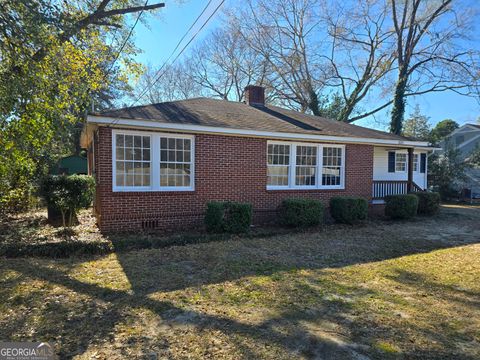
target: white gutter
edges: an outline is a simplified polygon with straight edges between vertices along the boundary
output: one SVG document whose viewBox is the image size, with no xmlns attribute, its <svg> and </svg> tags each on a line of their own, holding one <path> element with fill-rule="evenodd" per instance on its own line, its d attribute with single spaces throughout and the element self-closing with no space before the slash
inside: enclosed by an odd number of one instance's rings
<svg viewBox="0 0 480 360">
<path fill-rule="evenodd" d="M 208 126 L 173 123 L 163 123 L 145 120 L 117 118 L 89 115 L 87 117 L 87 123 L 107 126 L 140 128 L 172 131 L 193 132 L 207 133 L 242 136 L 272 138 L 294 140 L 309 140 L 326 142 L 353 143 L 381 145 L 400 145 L 408 147 L 417 147 L 428 148 L 428 142 L 413 141 L 405 140 L 395 140 L 371 138 L 361 138 L 351 137 L 333 136 L 299 133 L 273 132 L 230 128 Z"/>
</svg>

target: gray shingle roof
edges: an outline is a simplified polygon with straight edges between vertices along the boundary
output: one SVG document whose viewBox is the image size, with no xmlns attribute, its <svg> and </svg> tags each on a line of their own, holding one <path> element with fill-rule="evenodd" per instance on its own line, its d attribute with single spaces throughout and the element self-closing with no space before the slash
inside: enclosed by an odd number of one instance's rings
<svg viewBox="0 0 480 360">
<path fill-rule="evenodd" d="M 388 133 L 298 112 L 270 105 L 262 106 L 251 106 L 243 103 L 207 98 L 194 98 L 192 99 L 168 102 L 104 111 L 93 115 L 117 118 L 145 120 L 163 123 L 196 125 L 237 129 L 275 132 L 300 133 L 333 136 L 368 138 L 396 140 L 410 140 L 403 137 Z"/>
</svg>

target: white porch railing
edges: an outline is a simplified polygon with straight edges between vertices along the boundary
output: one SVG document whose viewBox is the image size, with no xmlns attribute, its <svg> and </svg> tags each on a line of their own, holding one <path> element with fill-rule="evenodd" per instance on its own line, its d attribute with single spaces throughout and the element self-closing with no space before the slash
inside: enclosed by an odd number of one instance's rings
<svg viewBox="0 0 480 360">
<path fill-rule="evenodd" d="M 408 181 L 403 181 L 373 180 L 372 199 L 382 199 L 387 196 L 394 195 L 407 194 L 409 190 Z M 425 191 L 413 182 L 411 188 L 412 191 Z"/>
</svg>

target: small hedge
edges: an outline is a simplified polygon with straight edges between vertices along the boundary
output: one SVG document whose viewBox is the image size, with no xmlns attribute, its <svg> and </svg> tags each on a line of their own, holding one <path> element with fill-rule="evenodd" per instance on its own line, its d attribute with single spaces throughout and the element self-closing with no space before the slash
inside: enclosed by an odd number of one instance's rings
<svg viewBox="0 0 480 360">
<path fill-rule="evenodd" d="M 104 255 L 113 252 L 114 248 L 110 242 L 98 241 L 93 242 L 71 241 L 60 241 L 62 242 L 57 242 L 38 244 L 9 244 L 4 246 L 0 246 L 0 256 L 4 256 L 12 258 L 19 257 L 31 257 L 65 258 L 75 256 Z"/>
<path fill-rule="evenodd" d="M 333 197 L 330 201 L 330 211 L 331 215 L 335 221 L 339 223 L 352 224 L 367 219 L 368 213 L 368 203 L 366 199 L 358 197 Z"/>
<path fill-rule="evenodd" d="M 418 200 L 418 214 L 428 215 L 432 215 L 438 212 L 440 208 L 440 200 L 441 198 L 439 192 L 428 192 L 412 192 L 411 194 L 417 196 Z"/>
<path fill-rule="evenodd" d="M 93 177 L 85 175 L 72 175 L 68 176 L 62 175 L 50 175 L 44 179 L 41 189 L 42 194 L 49 208 L 59 211 L 62 215 L 63 226 L 71 226 L 76 217 L 77 211 L 82 208 L 87 208 L 91 205 L 94 196 L 95 182 Z"/>
<path fill-rule="evenodd" d="M 393 219 L 406 219 L 413 218 L 417 213 L 418 204 L 419 202 L 418 197 L 412 194 L 408 194 L 406 195 L 393 195 L 385 197 L 385 201 L 386 205 L 385 208 L 385 215 Z"/>
<path fill-rule="evenodd" d="M 324 211 L 324 206 L 320 201 L 308 199 L 284 199 L 279 209 L 279 219 L 282 225 L 293 227 L 301 227 L 314 226 L 323 223 Z"/>
<path fill-rule="evenodd" d="M 252 205 L 247 203 L 225 202 L 218 202 L 214 201 L 208 203 L 204 222 L 206 227 L 207 231 L 219 233 L 221 232 L 234 233 L 248 232 L 252 222 Z"/>
</svg>

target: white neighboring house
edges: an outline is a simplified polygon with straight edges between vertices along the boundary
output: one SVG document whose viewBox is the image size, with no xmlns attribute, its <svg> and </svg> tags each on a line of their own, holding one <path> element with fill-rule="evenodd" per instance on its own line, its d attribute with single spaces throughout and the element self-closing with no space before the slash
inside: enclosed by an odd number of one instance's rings
<svg viewBox="0 0 480 360">
<path fill-rule="evenodd" d="M 480 124 L 465 124 L 454 131 L 439 144 L 442 149 L 441 152 L 443 152 L 448 148 L 455 148 L 459 150 L 461 159 L 466 160 L 472 153 L 475 149 L 480 148 Z M 467 170 L 466 174 L 468 178 L 464 187 L 470 190 L 472 198 L 480 199 L 480 168 L 476 167 Z"/>
</svg>

